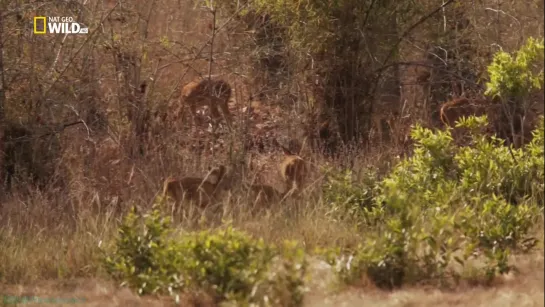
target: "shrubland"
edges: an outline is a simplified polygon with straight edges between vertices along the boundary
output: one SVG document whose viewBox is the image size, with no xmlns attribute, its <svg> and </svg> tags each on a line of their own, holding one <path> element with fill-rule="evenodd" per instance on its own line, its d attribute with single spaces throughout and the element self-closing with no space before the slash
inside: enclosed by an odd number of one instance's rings
<svg viewBox="0 0 545 307">
<path fill-rule="evenodd" d="M 325 213 L 326 218 L 338 222 L 348 223 L 357 234 L 357 245 L 320 246 L 308 251 L 300 243 L 288 241 L 276 245 L 227 225 L 214 229 L 194 232 L 186 230 L 175 232 L 167 217 L 161 213 L 161 202 L 150 212 L 139 217 L 132 211 L 125 219 L 106 259 L 108 270 L 112 275 L 143 294 L 168 293 L 195 288 L 209 290 L 219 300 L 238 300 L 238 304 L 267 304 L 287 306 L 300 306 L 305 284 L 306 262 L 314 256 L 330 264 L 341 284 L 361 284 L 363 279 L 379 287 L 393 288 L 408 284 L 431 284 L 441 287 L 455 287 L 462 282 L 485 285 L 492 283 L 496 277 L 517 269 L 508 262 L 510 254 L 531 252 L 540 238 L 535 235 L 543 216 L 543 169 L 544 123 L 541 117 L 539 126 L 533 131 L 534 139 L 523 148 L 515 149 L 507 147 L 495 137 L 473 134 L 471 143 L 462 147 L 453 146 L 449 131 L 434 131 L 416 126 L 412 132 L 415 143 L 414 155 L 398 162 L 391 171 L 380 177 L 369 173 L 363 181 L 353 181 L 348 172 L 329 171 L 319 205 L 306 204 L 308 209 Z M 486 118 L 472 117 L 459 123 L 475 131 L 486 122 Z"/>
<path fill-rule="evenodd" d="M 361 284 L 363 279 L 381 288 L 394 288 L 409 284 L 431 284 L 441 287 L 455 287 L 463 282 L 490 286 L 497 276 L 517 269 L 509 261 L 510 254 L 531 252 L 540 238 L 535 233 L 543 219 L 544 190 L 544 117 L 540 117 L 531 142 L 517 149 L 496 136 L 480 133 L 488 121 L 486 116 L 463 118 L 457 123 L 457 128 L 467 128 L 470 140 L 462 146 L 454 144 L 450 128 L 443 131 L 415 126 L 410 133 L 414 143 L 412 155 L 399 159 L 390 170 L 381 174 L 371 168 L 355 181 L 350 170 L 321 169 L 326 177 L 318 203 L 304 202 L 302 211 L 321 212 L 326 220 L 335 223 L 347 223 L 356 234 L 355 245 L 317 246 L 313 251 L 296 242 L 282 242 L 277 246 L 228 226 L 199 232 L 183 231 L 174 235 L 168 219 L 161 215 L 161 199 L 154 209 L 138 223 L 134 211 L 126 217 L 113 248 L 113 256 L 107 258 L 110 273 L 142 293 L 171 292 L 195 287 L 208 289 L 220 300 L 237 300 L 246 304 L 301 305 L 304 288 L 307 257 L 314 255 L 330 264 L 341 284 Z M 491 90 L 507 81 L 503 88 L 536 86 L 542 88 L 544 75 L 538 74 L 533 82 L 522 84 L 495 77 L 490 85 Z M 527 79 L 528 75 L 519 75 L 508 61 L 497 64 L 504 55 L 500 53 L 490 67 L 491 71 L 504 69 L 504 74 Z M 518 61 L 529 60 L 524 51 L 542 48 L 542 42 L 531 41 L 519 52 Z M 497 92 L 507 93 L 507 88 Z"/>
<path fill-rule="evenodd" d="M 85 12 L 74 9 L 96 34 L 69 39 L 58 36 L 54 44 L 35 36 L 27 37 L 24 21 L 33 5 L 0 1 L 0 176 L 0 286 L 80 279 L 106 280 L 144 297 L 156 296 L 187 305 L 186 297 L 204 295 L 216 306 L 302 306 L 310 292 L 340 292 L 348 288 L 393 290 L 423 286 L 452 291 L 467 285 L 493 287 L 502 277 L 518 274 L 515 257 L 531 255 L 543 247 L 544 165 L 544 117 L 533 108 L 543 91 L 543 46 L 542 33 L 542 22 L 531 21 L 531 14 L 515 14 L 519 19 L 509 27 L 489 27 L 489 6 L 477 7 L 458 1 L 385 2 L 375 1 L 275 1 L 203 2 L 179 8 L 181 1 L 135 2 L 106 1 Z M 158 192 L 167 175 L 192 175 L 215 163 L 235 166 L 242 180 L 271 179 L 262 160 L 276 168 L 278 163 L 256 148 L 281 135 L 308 140 L 304 158 L 312 168 L 304 192 L 256 214 L 235 179 L 230 193 L 214 206 L 182 216 Z M 186 119 L 168 121 L 175 109 L 180 85 L 189 77 L 210 73 L 217 68 L 235 91 L 230 107 L 236 120 L 233 132 L 185 129 Z M 438 104 L 457 95 L 458 86 L 468 95 L 484 95 L 498 101 L 506 111 L 505 124 L 516 135 L 515 115 L 529 118 L 531 134 L 520 146 L 485 129 L 490 117 L 461 118 L 455 127 L 440 127 L 435 123 Z M 512 12 L 531 11 L 542 3 L 530 0 L 525 7 L 510 3 Z M 387 93 L 397 97 L 391 110 L 384 107 Z M 461 142 L 454 134 L 462 129 L 467 132 Z M 517 23 L 520 36 L 508 35 Z M 408 67 L 429 68 L 429 75 Z M 249 137 L 259 146 L 248 146 Z"/>
</svg>

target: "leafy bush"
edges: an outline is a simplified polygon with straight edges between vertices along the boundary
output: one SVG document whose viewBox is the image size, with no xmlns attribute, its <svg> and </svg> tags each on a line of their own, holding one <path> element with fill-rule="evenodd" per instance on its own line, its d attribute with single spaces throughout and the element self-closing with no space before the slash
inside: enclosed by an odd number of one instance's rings
<svg viewBox="0 0 545 307">
<path fill-rule="evenodd" d="M 124 220 L 119 229 L 119 236 L 116 242 L 115 249 L 105 257 L 105 265 L 108 272 L 116 279 L 123 281 L 122 285 L 127 285 L 136 289 L 140 295 L 169 292 L 182 289 L 184 285 L 179 269 L 184 261 L 179 252 L 178 245 L 171 239 L 170 220 L 162 217 L 160 211 L 156 208 L 149 214 L 144 215 L 143 224 L 133 207 Z"/>
<path fill-rule="evenodd" d="M 217 296 L 229 299 L 241 300 L 249 296 L 255 284 L 263 279 L 275 254 L 274 248 L 265 245 L 262 240 L 253 240 L 245 234 L 229 228 L 216 234 L 211 231 L 205 231 L 184 236 L 180 245 L 185 261 L 183 265 L 183 269 L 192 285 L 206 289 L 212 292 Z"/>
<path fill-rule="evenodd" d="M 543 160 L 542 149 L 535 148 L 544 142 L 540 138 L 541 122 L 533 133 L 536 136 L 533 141 L 524 148 L 516 149 L 511 147 L 503 146 L 503 141 L 494 137 L 489 138 L 482 135 L 472 134 L 473 146 L 460 147 L 455 158 L 458 166 L 458 179 L 465 195 L 469 197 L 480 195 L 500 195 L 511 203 L 516 204 L 535 191 L 535 187 L 542 185 L 543 181 L 539 168 Z M 471 126 L 477 123 L 469 120 L 462 120 L 460 125 Z"/>
<path fill-rule="evenodd" d="M 527 183 L 527 190 L 530 190 L 530 195 L 533 195 L 536 200 L 543 208 L 545 184 L 544 180 L 545 174 L 544 155 L 545 157 L 545 130 L 544 125 L 545 121 L 543 116 L 540 116 L 537 128 L 532 132 L 533 138 L 531 142 L 525 146 L 524 155 L 526 169 L 525 170 L 529 177 L 537 179 Z"/>
<path fill-rule="evenodd" d="M 139 294 L 167 293 L 176 296 L 179 291 L 193 289 L 203 289 L 215 297 L 216 301 L 233 301 L 239 304 L 252 303 L 287 306 L 298 306 L 302 304 L 303 282 L 306 269 L 306 262 L 303 251 L 294 244 L 288 242 L 280 248 L 266 244 L 260 239 L 254 239 L 246 234 L 229 227 L 223 230 L 212 230 L 195 233 L 185 233 L 179 238 L 173 237 L 169 219 L 161 217 L 159 208 L 155 206 L 151 213 L 144 215 L 142 224 L 133 209 L 125 218 L 119 230 L 119 237 L 116 242 L 114 250 L 105 257 L 107 271 L 117 280 L 122 280 L 124 284 L 136 289 Z"/>
<path fill-rule="evenodd" d="M 512 251 L 529 251 L 535 244 L 535 239 L 529 235 L 541 208 L 536 205 L 543 202 L 542 192 L 535 194 L 543 185 L 543 117 L 534 133 L 534 141 L 519 150 L 507 147 L 497 138 L 478 134 L 479 129 L 486 125 L 486 118 L 471 118 L 460 120 L 460 125 L 469 128 L 472 141 L 466 146 L 458 147 L 452 144 L 450 131 L 433 131 L 417 126 L 412 130 L 412 137 L 415 141 L 414 155 L 400 162 L 379 184 L 372 200 L 367 199 L 367 203 L 373 203 L 383 222 L 366 234 L 367 238 L 351 256 L 338 259 L 336 268 L 341 279 L 349 283 L 357 282 L 364 273 L 379 286 L 391 288 L 406 283 L 430 282 L 436 279 L 440 284 L 448 285 L 459 281 L 465 269 L 477 272 L 486 280 L 491 280 L 496 274 L 510 272 L 508 257 Z M 327 192 L 341 199 L 350 199 L 346 183 L 336 186 L 341 188 Z M 469 259 L 485 256 L 486 261 L 483 267 L 471 267 Z M 382 210 L 378 210 L 379 204 L 383 206 Z"/>
<path fill-rule="evenodd" d="M 349 176 L 342 177 L 333 184 L 329 183 L 325 190 L 325 199 L 336 208 L 340 203 L 352 208 L 365 199 L 365 208 L 372 208 L 376 219 L 385 222 L 375 228 L 373 233 L 365 233 L 369 237 L 351 256 L 341 258 L 337 263 L 337 271 L 342 280 L 353 284 L 365 273 L 379 286 L 394 287 L 403 283 L 428 282 L 436 278 L 442 283 L 460 280 L 463 270 L 468 270 L 489 280 L 499 273 L 506 273 L 511 269 L 508 258 L 512 251 L 529 251 L 537 241 L 529 234 L 543 206 L 544 170 L 544 118 L 540 117 L 532 142 L 519 149 L 505 146 L 503 140 L 480 134 L 487 123 L 486 117 L 461 118 L 455 126 L 469 129 L 471 139 L 468 145 L 459 147 L 452 143 L 451 128 L 444 131 L 434 131 L 417 126 L 410 133 L 415 142 L 414 155 L 400 162 L 370 193 L 367 186 L 351 182 Z M 534 67 L 543 57 L 543 42 L 531 39 L 517 53 L 515 58 L 504 52 L 498 52 L 489 68 L 491 78 L 486 94 L 523 98 L 534 89 L 541 89 L 543 84 L 543 69 L 536 73 Z M 480 268 L 468 267 L 469 259 L 485 256 L 485 266 Z M 462 266 L 461 271 L 454 269 L 453 260 Z M 360 216 L 364 222 L 369 222 L 365 214 Z"/>
<path fill-rule="evenodd" d="M 376 195 L 378 179 L 377 173 L 373 170 L 369 170 L 364 176 L 362 180 L 358 182 L 354 182 L 351 170 L 346 170 L 342 172 L 337 172 L 330 170 L 326 170 L 327 178 L 322 188 L 323 198 L 325 202 L 330 210 L 328 215 L 338 220 L 347 218 L 359 220 L 370 223 L 375 212 L 375 206 L 374 199 Z"/>
<path fill-rule="evenodd" d="M 485 94 L 492 96 L 525 97 L 534 90 L 538 90 L 542 89 L 544 81 L 543 62 L 544 58 L 544 46 L 543 39 L 536 40 L 530 37 L 524 46 L 519 49 L 514 56 L 501 50 L 494 55 L 493 62 L 489 65 L 488 70 L 490 77 Z"/>
</svg>

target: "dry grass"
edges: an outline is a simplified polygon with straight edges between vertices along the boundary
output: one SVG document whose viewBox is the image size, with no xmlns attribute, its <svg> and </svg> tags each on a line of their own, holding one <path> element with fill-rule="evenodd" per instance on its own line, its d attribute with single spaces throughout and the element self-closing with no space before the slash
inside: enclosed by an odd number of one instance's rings
<svg viewBox="0 0 545 307">
<path fill-rule="evenodd" d="M 287 239 L 299 241 L 308 252 L 317 247 L 354 247 L 366 234 L 355 232 L 353 224 L 331 220 L 327 215 L 328 209 L 319 197 L 322 178 L 318 169 L 326 165 L 338 170 L 350 168 L 358 179 L 371 165 L 384 174 L 399 155 L 408 153 L 397 142 L 366 145 L 371 148 L 341 149 L 338 159 L 329 159 L 317 154 L 309 154 L 303 157 L 310 162 L 309 186 L 298 201 L 289 200 L 260 214 L 252 213 L 245 195 L 240 189 L 242 182 L 268 184 L 279 187 L 282 183 L 277 169 L 283 155 L 279 152 L 256 153 L 255 148 L 245 151 L 244 140 L 261 134 L 265 139 L 302 139 L 301 100 L 285 108 L 281 89 L 274 89 L 276 97 L 261 104 L 251 115 L 242 111 L 250 104 L 251 80 L 244 74 L 251 69 L 249 37 L 234 31 L 219 33 L 215 41 L 215 73 L 221 74 L 233 87 L 234 92 L 229 107 L 235 122 L 232 134 L 221 128 L 217 139 L 203 127 L 194 134 L 188 129 L 189 116 L 176 122 L 152 120 L 142 143 L 137 140 L 125 113 L 126 98 L 121 93 L 126 85 L 116 79 L 117 72 L 111 51 L 99 50 L 92 60 L 96 62 L 94 80 L 80 81 L 82 72 L 61 61 L 58 66 L 68 67 L 65 78 L 49 94 L 48 100 L 58 101 L 62 112 L 50 105 L 44 107 L 44 120 L 55 124 L 74 115 L 64 110 L 73 107 L 85 115 L 90 103 L 83 98 L 72 105 L 62 105 L 61 101 L 74 101 L 73 95 L 60 90 L 67 84 L 77 84 L 82 97 L 96 95 L 108 124 L 107 132 L 97 129 L 90 136 L 84 126 L 78 126 L 62 131 L 54 175 L 50 181 L 63 183 L 38 191 L 21 182 L 9 195 L 0 196 L 0 295 L 49 298 L 85 298 L 79 306 L 160 306 L 173 304 L 171 298 L 142 297 L 111 282 L 101 266 L 101 247 L 112 243 L 122 216 L 133 204 L 143 211 L 149 209 L 167 176 L 202 176 L 209 165 L 225 164 L 234 168 L 232 193 L 225 198 L 219 209 L 206 215 L 207 221 L 199 221 L 197 211 L 192 219 L 175 218 L 177 229 L 205 229 L 228 223 L 268 242 L 279 243 Z M 193 53 L 208 42 L 210 15 L 203 10 L 192 10 L 190 1 L 156 1 L 145 42 L 134 37 L 135 23 L 115 23 L 111 26 L 123 39 L 127 52 L 137 50 L 146 45 L 147 58 L 142 61 L 142 79 L 153 80 L 146 95 L 147 108 L 162 114 L 171 112 L 179 101 L 180 86 L 208 69 L 208 62 Z M 356 306 L 507 305 L 543 306 L 543 251 L 536 254 L 514 258 L 520 272 L 492 288 L 461 288 L 451 292 L 413 288 L 386 293 L 372 288 L 347 289 L 335 294 L 328 294 L 331 270 L 318 261 L 312 261 L 311 291 L 306 295 L 305 306 Z M 22 106 L 29 93 L 37 90 L 24 80 L 7 90 L 7 117 L 32 121 Z M 35 38 L 35 42 L 24 42 L 26 48 L 33 48 L 36 63 L 57 51 L 60 40 L 54 46 L 48 39 Z M 205 306 L 213 304 L 205 295 L 189 294 L 181 298 L 181 306 Z M 134 15 L 147 1 L 130 1 L 127 11 L 115 11 L 114 18 L 131 11 Z M 17 62 L 23 68 L 31 61 L 25 52 L 20 60 L 10 55 L 6 62 Z M 15 35 L 10 33 L 4 48 L 15 54 Z M 486 26 L 491 16 L 477 19 L 485 31 L 493 30 Z M 25 71 L 28 80 L 43 73 L 37 69 Z M 138 143 L 144 147 L 143 155 L 132 154 Z M 104 10 L 112 9 L 115 1 L 107 1 Z M 193 57 L 199 57 L 189 64 L 179 60 Z M 72 57 L 72 51 L 66 51 L 64 62 Z M 511 10 L 519 12 L 527 8 L 513 6 Z M 506 39 L 515 40 L 513 35 L 505 35 Z M 518 44 L 508 41 L 510 49 Z M 109 34 L 101 38 L 109 42 Z M 85 62 L 77 57 L 74 63 Z M 533 27 L 528 26 L 527 32 L 532 33 Z M 166 37 L 169 45 L 161 41 Z M 544 239 L 541 228 L 539 238 Z"/>
<path fill-rule="evenodd" d="M 77 304 L 83 306 L 166 306 L 173 305 L 171 298 L 140 297 L 136 294 L 113 284 L 102 270 L 99 259 L 101 255 L 99 246 L 112 242 L 118 222 L 118 217 L 111 208 L 101 208 L 97 211 L 91 210 L 81 203 L 66 212 L 62 210 L 45 210 L 45 207 L 54 208 L 54 203 L 46 199 L 40 194 L 35 194 L 33 200 L 26 203 L 15 197 L 3 205 L 2 212 L 8 216 L 0 233 L 0 273 L 0 293 L 11 296 L 50 298 L 77 298 L 86 300 Z M 492 303 L 502 306 L 520 305 L 525 306 L 543 306 L 544 266 L 543 250 L 530 255 L 513 256 L 513 262 L 520 272 L 508 276 L 489 288 L 462 286 L 455 290 L 446 292 L 422 287 L 406 288 L 393 292 L 385 292 L 370 286 L 359 288 L 346 288 L 338 292 L 331 292 L 332 272 L 329 266 L 317 260 L 311 260 L 311 274 L 308 284 L 310 291 L 305 297 L 305 306 L 484 306 Z M 362 234 L 355 231 L 351 223 L 340 223 L 326 217 L 326 211 L 319 198 L 313 197 L 314 191 L 298 202 L 288 201 L 281 207 L 275 207 L 263 214 L 257 215 L 251 213 L 242 194 L 234 194 L 225 199 L 221 210 L 209 215 L 210 219 L 203 224 L 193 220 L 183 220 L 178 225 L 179 229 L 197 229 L 218 226 L 222 217 L 237 228 L 270 242 L 279 243 L 286 239 L 295 239 L 302 243 L 307 251 L 311 251 L 316 247 L 338 246 L 351 247 L 360 242 Z M 185 294 L 181 297 L 182 306 L 212 306 L 210 301 L 205 295 Z M 540 227 L 538 239 L 543 240 L 543 229 Z"/>
<path fill-rule="evenodd" d="M 117 173 L 121 177 L 131 177 L 129 185 L 120 180 L 120 189 L 101 189 L 107 185 L 81 184 L 90 181 L 95 175 L 73 173 L 73 186 L 66 194 L 53 191 L 14 194 L 0 206 L 0 220 L 4 226 L 0 229 L 0 293 L 13 296 L 36 296 L 44 298 L 86 298 L 79 306 L 160 306 L 172 304 L 172 299 L 143 297 L 114 285 L 102 270 L 100 247 L 112 243 L 121 216 L 133 203 L 143 210 L 147 209 L 160 189 L 160 180 L 165 169 L 189 175 L 202 174 L 205 167 L 219 160 L 204 160 L 199 168 L 172 158 L 154 158 L 136 163 L 129 167 L 129 159 L 114 163 L 120 156 L 109 154 L 116 149 L 107 148 L 96 151 L 95 164 L 110 165 L 109 173 Z M 226 196 L 218 210 L 210 210 L 206 221 L 200 221 L 197 211 L 193 219 L 182 220 L 174 216 L 178 229 L 203 229 L 217 226 L 226 222 L 268 242 L 279 243 L 287 239 L 299 241 L 308 252 L 318 247 L 355 247 L 366 234 L 356 231 L 353 224 L 334 220 L 327 216 L 328 209 L 319 196 L 322 177 L 315 166 L 327 164 L 338 169 L 351 164 L 356 178 L 371 166 L 385 172 L 395 159 L 392 152 L 365 152 L 347 151 L 341 160 L 327 160 L 319 156 L 307 156 L 314 166 L 309 177 L 311 184 L 300 199 L 287 201 L 260 214 L 253 214 L 243 192 L 239 189 L 242 181 L 250 182 L 256 178 L 273 180 L 280 176 L 274 166 L 280 161 L 281 152 L 260 156 L 271 167 L 267 176 L 259 175 L 260 169 L 246 169 L 244 175 L 234 174 L 232 194 Z M 330 293 L 331 269 L 318 261 L 311 261 L 313 275 L 309 282 L 311 290 L 305 297 L 306 306 L 362 306 L 463 305 L 470 304 L 483 305 L 492 299 L 505 306 L 512 302 L 528 302 L 528 306 L 539 304 L 543 297 L 543 252 L 534 255 L 516 257 L 516 262 L 521 272 L 512 278 L 492 288 L 461 288 L 451 292 L 443 292 L 421 288 L 404 289 L 394 292 L 383 292 L 370 287 L 343 290 L 339 293 Z M 93 196 L 104 194 L 107 190 L 123 198 L 122 204 L 114 204 Z M 211 302 L 204 296 L 193 297 L 187 294 L 182 298 L 183 306 L 197 305 L 197 301 Z M 174 145 L 167 150 L 167 155 L 184 149 Z M 183 160 L 190 161 L 196 158 L 189 153 L 184 153 Z M 543 240 L 543 230 L 539 229 L 539 238 Z M 76 160 L 85 157 L 71 157 Z"/>
</svg>

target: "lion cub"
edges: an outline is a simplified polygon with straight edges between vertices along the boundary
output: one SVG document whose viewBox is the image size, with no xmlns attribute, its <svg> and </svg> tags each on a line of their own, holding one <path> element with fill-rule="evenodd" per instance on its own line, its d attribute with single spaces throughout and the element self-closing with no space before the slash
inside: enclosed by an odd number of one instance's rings
<svg viewBox="0 0 545 307">
<path fill-rule="evenodd" d="M 190 177 L 186 177 L 179 179 L 173 178 L 171 177 L 165 180 L 163 190 L 163 198 L 169 197 L 173 198 L 175 202 L 175 207 L 178 207 L 184 198 L 195 203 L 201 207 L 205 207 L 213 201 L 216 201 L 216 197 L 218 192 L 217 188 L 219 183 L 223 178 L 226 172 L 226 168 L 223 164 L 214 168 L 209 167 L 209 171 L 205 178 Z"/>
</svg>

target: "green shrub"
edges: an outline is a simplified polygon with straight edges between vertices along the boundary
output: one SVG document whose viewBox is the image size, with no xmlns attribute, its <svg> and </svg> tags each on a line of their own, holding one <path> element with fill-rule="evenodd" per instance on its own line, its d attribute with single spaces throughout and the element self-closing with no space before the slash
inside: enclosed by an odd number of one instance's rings
<svg viewBox="0 0 545 307">
<path fill-rule="evenodd" d="M 198 287 L 203 287 L 219 296 L 231 299 L 241 299 L 251 294 L 254 284 L 263 279 L 276 252 L 273 247 L 265 245 L 262 240 L 255 240 L 243 233 L 229 228 L 221 231 L 204 231 L 183 236 L 179 247 L 185 260 L 183 264 L 183 271 L 187 273 L 186 278 L 190 280 L 191 285 Z"/>
<path fill-rule="evenodd" d="M 292 307 L 302 306 L 304 293 L 306 290 L 304 284 L 308 264 L 304 252 L 295 241 L 289 241 L 282 244 L 281 252 L 273 261 L 273 267 L 269 272 L 266 279 L 262 282 L 256 284 L 254 288 L 254 294 L 249 301 L 263 305 L 286 306 Z"/>
<path fill-rule="evenodd" d="M 240 305 L 250 304 L 282 306 L 300 306 L 302 302 L 306 264 L 303 251 L 293 243 L 288 242 L 278 248 L 230 227 L 222 230 L 210 230 L 193 233 L 184 233 L 179 237 L 173 236 L 169 220 L 162 217 L 159 209 L 156 205 L 151 213 L 139 219 L 133 209 L 125 218 L 119 230 L 119 236 L 112 251 L 107 253 L 105 260 L 106 267 L 111 276 L 132 288 L 136 289 L 139 294 L 167 293 L 176 297 L 180 291 L 201 289 L 209 293 L 218 301 L 233 301 Z"/>
<path fill-rule="evenodd" d="M 127 285 L 137 290 L 139 295 L 170 292 L 184 288 L 184 282 L 180 273 L 180 268 L 184 261 L 179 252 L 179 248 L 171 238 L 170 220 L 161 216 L 160 211 L 156 208 L 149 214 L 145 214 L 142 220 L 136 213 L 134 207 L 124 219 L 119 229 L 119 236 L 116 242 L 114 250 L 105 257 L 105 265 L 108 272 L 116 279 L 123 281 L 122 285 Z"/>
<path fill-rule="evenodd" d="M 346 170 L 342 172 L 338 172 L 331 170 L 326 170 L 327 179 L 322 187 L 322 194 L 324 201 L 327 205 L 328 211 L 327 215 L 338 221 L 344 220 L 346 223 L 347 219 L 357 223 L 371 224 L 375 221 L 380 209 L 375 206 L 375 197 L 377 192 L 378 176 L 375 170 L 370 169 L 363 174 L 363 178 L 358 182 L 353 181 L 353 175 L 351 170 Z"/>
<path fill-rule="evenodd" d="M 545 167 L 544 162 L 545 150 L 544 152 L 545 144 L 545 130 L 544 126 L 545 122 L 544 117 L 540 115 L 537 128 L 532 132 L 533 138 L 531 142 L 525 146 L 524 151 L 526 153 L 524 156 L 526 168 L 524 170 L 529 177 L 534 179 L 527 183 L 527 190 L 530 190 L 529 194 L 533 196 L 538 204 L 542 207 L 544 202 L 545 178 Z"/>
<path fill-rule="evenodd" d="M 489 281 L 497 274 L 507 273 L 511 268 L 507 257 L 514 251 L 529 251 L 535 244 L 536 239 L 529 235 L 540 212 L 538 203 L 542 203 L 543 193 L 536 193 L 543 184 L 543 123 L 543 117 L 534 133 L 535 139 L 522 149 L 507 148 L 500 139 L 479 134 L 479 130 L 486 124 L 486 118 L 471 117 L 460 121 L 459 126 L 469 128 L 471 140 L 468 145 L 460 147 L 453 145 L 450 131 L 433 131 L 417 126 L 412 130 L 412 137 L 415 141 L 414 155 L 400 162 L 379 184 L 372 199 L 367 199 L 383 223 L 365 231 L 367 239 L 352 254 L 337 261 L 337 272 L 343 281 L 350 283 L 356 282 L 364 273 L 379 286 L 391 288 L 405 283 L 438 282 L 443 285 L 451 285 L 460 279 L 465 269 L 476 272 Z M 349 199 L 349 187 L 358 186 L 345 184 L 334 187 L 330 194 L 341 195 L 340 199 Z M 473 267 L 468 259 L 484 257 L 486 261 L 483 267 Z M 457 269 L 455 263 L 462 267 Z"/>
<path fill-rule="evenodd" d="M 487 69 L 490 76 L 490 82 L 487 83 L 487 89 L 485 94 L 492 96 L 523 98 L 533 91 L 542 89 L 544 81 L 543 63 L 544 57 L 544 46 L 543 39 L 535 39 L 530 37 L 524 45 L 513 56 L 501 50 L 495 54 L 492 62 Z"/>
<path fill-rule="evenodd" d="M 189 285 L 196 288 L 205 289 L 216 296 L 218 300 L 225 300 L 262 304 L 268 302 L 276 306 L 299 306 L 302 302 L 303 281 L 306 265 L 303 251 L 294 244 L 289 242 L 285 243 L 281 248 L 265 244 L 262 239 L 256 240 L 244 233 L 229 227 L 224 230 L 208 230 L 197 233 L 186 235 L 181 239 L 180 248 L 185 260 L 182 267 L 186 279 Z"/>
<path fill-rule="evenodd" d="M 494 137 L 486 137 L 482 135 L 472 135 L 473 145 L 459 148 L 458 152 L 455 158 L 458 166 L 460 186 L 466 196 L 471 197 L 482 195 L 500 195 L 512 204 L 516 204 L 532 193 L 536 186 L 543 182 L 543 178 L 538 176 L 539 160 L 544 160 L 534 155 L 541 153 L 537 151 L 528 149 L 539 142 L 539 125 L 534 132 L 538 137 L 530 144 L 524 148 L 516 149 L 511 147 L 503 146 L 503 141 Z M 464 120 L 459 123 L 463 126 L 470 126 L 474 124 L 468 120 Z"/>
</svg>

